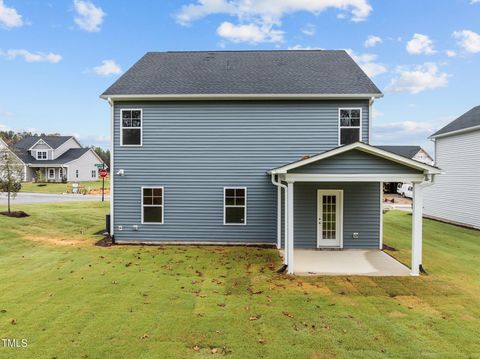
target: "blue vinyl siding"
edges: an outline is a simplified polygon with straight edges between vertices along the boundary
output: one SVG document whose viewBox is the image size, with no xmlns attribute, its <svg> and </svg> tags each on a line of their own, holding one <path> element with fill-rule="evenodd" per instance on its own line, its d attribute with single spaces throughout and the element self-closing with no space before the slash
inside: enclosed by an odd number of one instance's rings
<svg viewBox="0 0 480 359">
<path fill-rule="evenodd" d="M 114 108 L 114 156 L 115 172 L 123 168 L 125 176 L 114 175 L 114 222 L 116 239 L 122 241 L 134 240 L 243 242 L 272 244 L 276 242 L 276 190 L 266 172 L 270 169 L 297 160 L 306 154 L 312 155 L 336 147 L 338 143 L 338 107 L 362 107 L 363 142 L 368 142 L 368 100 L 346 101 L 208 102 L 116 102 Z M 223 226 L 223 187 L 248 187 L 247 210 L 247 226 Z M 123 107 L 143 109 L 143 147 L 120 147 L 120 111 Z M 141 224 L 141 186 L 164 186 L 164 225 Z M 138 225 L 139 231 L 133 231 L 133 225 Z M 123 226 L 123 231 L 118 231 L 118 225 Z"/>
<path fill-rule="evenodd" d="M 421 170 L 416 169 L 402 165 L 392 161 L 357 150 L 352 150 L 332 157 L 290 170 L 289 173 L 318 174 L 363 174 L 367 173 L 372 174 L 422 174 Z"/>
<path fill-rule="evenodd" d="M 380 216 L 380 182 L 357 183 L 353 182 L 333 183 L 311 183 L 295 183 L 294 188 L 294 243 L 296 248 L 317 248 L 317 190 L 322 189 L 334 189 L 343 190 L 343 248 L 379 248 Z M 359 239 L 353 239 L 353 232 L 359 233 Z"/>
</svg>

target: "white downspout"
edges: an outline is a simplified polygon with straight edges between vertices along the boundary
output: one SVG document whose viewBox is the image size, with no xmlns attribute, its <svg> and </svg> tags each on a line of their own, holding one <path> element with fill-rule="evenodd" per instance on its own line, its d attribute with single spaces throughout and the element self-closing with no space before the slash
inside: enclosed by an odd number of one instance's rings
<svg viewBox="0 0 480 359">
<path fill-rule="evenodd" d="M 113 239 L 114 237 L 114 179 L 115 174 L 114 169 L 114 132 L 115 134 L 114 127 L 114 101 L 109 97 L 107 100 L 110 106 L 111 113 L 110 136 L 111 134 L 110 143 L 111 146 L 110 151 L 110 230 L 110 235 Z"/>
<path fill-rule="evenodd" d="M 281 188 L 283 188 L 285 193 L 284 198 L 284 210 L 285 208 L 284 221 L 285 244 L 284 257 L 284 264 L 288 264 L 287 257 L 287 243 L 288 223 L 287 198 L 288 200 L 287 190 L 287 186 L 283 184 L 279 181 L 275 179 L 275 175 L 272 174 L 271 179 L 273 184 L 278 187 L 277 198 L 277 248 L 280 249 L 281 247 Z"/>
</svg>

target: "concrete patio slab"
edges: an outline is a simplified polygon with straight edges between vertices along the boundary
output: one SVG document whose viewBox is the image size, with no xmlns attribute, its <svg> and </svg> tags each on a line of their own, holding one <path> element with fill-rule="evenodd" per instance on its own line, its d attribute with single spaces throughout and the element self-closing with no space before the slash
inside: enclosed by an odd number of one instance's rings
<svg viewBox="0 0 480 359">
<path fill-rule="evenodd" d="M 294 249 L 294 273 L 297 275 L 348 275 L 371 276 L 410 276 L 410 269 L 381 250 L 320 250 Z"/>
</svg>

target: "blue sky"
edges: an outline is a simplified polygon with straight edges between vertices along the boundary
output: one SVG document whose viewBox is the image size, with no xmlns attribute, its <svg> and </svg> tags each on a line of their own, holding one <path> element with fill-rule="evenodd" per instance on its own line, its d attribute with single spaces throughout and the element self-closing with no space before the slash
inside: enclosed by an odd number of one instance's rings
<svg viewBox="0 0 480 359">
<path fill-rule="evenodd" d="M 396 0 L 384 1 L 362 0 L 201 0 L 180 1 L 122 0 L 60 0 L 50 1 L 18 0 L 0 0 L 0 129 L 21 129 L 77 135 L 83 144 L 109 145 L 109 105 L 97 96 L 147 51 L 188 50 L 301 49 L 315 48 L 328 49 L 347 49 L 386 95 L 374 104 L 375 111 L 373 144 L 420 144 L 431 150 L 432 146 L 427 136 L 480 102 L 478 86 L 480 78 L 480 0 Z"/>
</svg>

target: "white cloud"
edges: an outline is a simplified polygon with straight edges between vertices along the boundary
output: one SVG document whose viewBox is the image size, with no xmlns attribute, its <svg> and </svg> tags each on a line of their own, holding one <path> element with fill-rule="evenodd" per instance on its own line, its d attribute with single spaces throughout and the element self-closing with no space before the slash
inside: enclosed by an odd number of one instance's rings
<svg viewBox="0 0 480 359">
<path fill-rule="evenodd" d="M 455 51 L 451 50 L 446 50 L 446 55 L 449 57 L 456 57 L 457 55 L 457 53 Z"/>
<path fill-rule="evenodd" d="M 0 25 L 3 27 L 8 29 L 16 27 L 21 27 L 23 24 L 22 16 L 17 12 L 15 8 L 9 7 L 5 4 L 3 0 L 0 0 Z"/>
<path fill-rule="evenodd" d="M 307 24 L 301 29 L 302 33 L 303 33 L 308 36 L 312 36 L 315 35 L 316 31 L 316 29 L 315 25 L 311 24 Z"/>
<path fill-rule="evenodd" d="M 413 54 L 433 54 L 437 51 L 434 50 L 433 41 L 426 35 L 415 33 L 410 41 L 407 42 L 406 49 L 408 53 Z"/>
<path fill-rule="evenodd" d="M 113 60 L 103 60 L 101 65 L 97 66 L 93 68 L 93 72 L 98 75 L 105 76 L 114 75 L 122 73 L 122 70 L 120 66 Z"/>
<path fill-rule="evenodd" d="M 253 23 L 236 25 L 229 22 L 224 22 L 217 28 L 217 33 L 222 37 L 235 43 L 245 42 L 254 44 L 264 42 L 283 42 L 283 31 L 271 29 L 273 28 L 267 25 L 258 25 Z"/>
<path fill-rule="evenodd" d="M 224 14 L 235 17 L 239 23 L 235 25 L 230 22 L 223 22 L 217 30 L 217 33 L 227 33 L 232 41 L 241 42 L 252 42 L 252 39 L 260 39 L 254 42 L 283 42 L 283 32 L 275 28 L 281 25 L 282 18 L 288 14 L 304 11 L 317 15 L 330 8 L 349 12 L 352 20 L 356 22 L 367 18 L 372 10 L 368 0 L 196 0 L 198 1 L 182 6 L 176 17 L 176 21 L 182 25 L 188 25 L 197 20 L 213 14 Z M 306 31 L 312 33 L 311 29 Z"/>
<path fill-rule="evenodd" d="M 478 3 L 480 3 L 480 0 L 471 0 L 470 4 L 473 4 L 471 5 Z"/>
<path fill-rule="evenodd" d="M 423 133 L 427 134 L 435 132 L 436 127 L 432 123 L 428 122 L 405 121 L 398 122 L 386 123 L 374 125 L 376 129 L 384 129 L 394 131 L 403 131 L 411 133 Z"/>
<path fill-rule="evenodd" d="M 369 77 L 374 77 L 387 72 L 387 67 L 384 65 L 374 61 L 377 59 L 377 55 L 373 54 L 366 53 L 362 54 L 355 54 L 353 50 L 347 48 L 347 52 Z"/>
<path fill-rule="evenodd" d="M 374 107 L 372 109 L 372 118 L 375 119 L 384 115 L 385 114 Z"/>
<path fill-rule="evenodd" d="M 42 62 L 57 63 L 62 60 L 62 56 L 58 54 L 52 53 L 44 53 L 40 52 L 32 53 L 27 50 L 23 49 L 11 49 L 4 52 L 0 52 L 1 55 L 7 58 L 12 60 L 18 57 L 22 57 L 27 62 L 33 63 L 36 62 Z"/>
<path fill-rule="evenodd" d="M 374 47 L 379 44 L 383 42 L 383 41 L 380 37 L 373 35 L 369 35 L 364 43 L 364 47 L 368 48 L 370 47 Z"/>
<path fill-rule="evenodd" d="M 463 30 L 461 31 L 455 31 L 452 36 L 457 39 L 460 46 L 466 51 L 470 53 L 480 53 L 480 34 L 474 32 L 470 30 Z"/>
<path fill-rule="evenodd" d="M 322 48 L 315 47 L 305 46 L 298 44 L 290 47 L 288 47 L 288 50 L 322 50 Z"/>
<path fill-rule="evenodd" d="M 0 131 L 9 131 L 10 129 L 8 126 L 1 124 L 0 125 Z"/>
<path fill-rule="evenodd" d="M 445 87 L 448 83 L 448 79 L 449 75 L 440 71 L 437 65 L 433 63 L 425 63 L 425 64 L 410 68 L 401 67 L 397 68 L 397 77 L 392 79 L 390 83 L 385 90 L 389 92 L 403 92 L 412 94 L 416 94 L 424 91 L 442 87 Z"/>
<path fill-rule="evenodd" d="M 96 6 L 91 2 L 87 0 L 74 0 L 74 6 L 76 14 L 74 20 L 77 25 L 82 29 L 89 32 L 96 32 L 100 31 L 100 27 L 106 14 L 101 8 Z"/>
<path fill-rule="evenodd" d="M 13 113 L 9 111 L 0 111 L 0 117 L 12 117 L 13 115 Z"/>
</svg>

